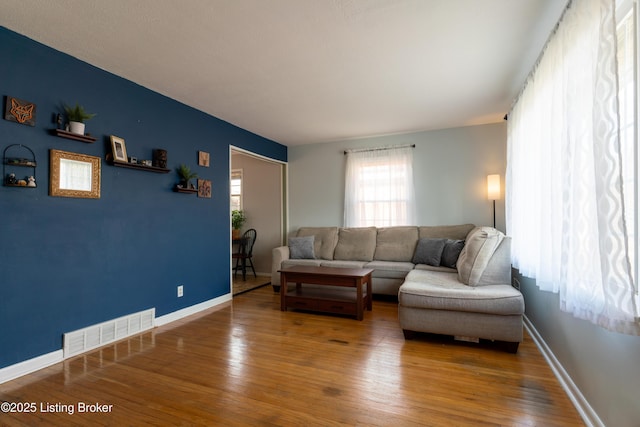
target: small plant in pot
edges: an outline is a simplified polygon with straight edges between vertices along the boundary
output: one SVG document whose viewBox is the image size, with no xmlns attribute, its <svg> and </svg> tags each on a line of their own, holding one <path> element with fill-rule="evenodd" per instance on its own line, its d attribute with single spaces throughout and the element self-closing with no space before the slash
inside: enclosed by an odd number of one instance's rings
<svg viewBox="0 0 640 427">
<path fill-rule="evenodd" d="M 72 133 L 81 135 L 85 135 L 85 121 L 92 118 L 97 114 L 91 113 L 87 113 L 83 107 L 77 103 L 76 103 L 75 107 L 71 107 L 65 104 L 64 109 L 68 120 L 69 130 Z"/>
<path fill-rule="evenodd" d="M 197 173 L 191 171 L 189 167 L 184 164 L 182 164 L 176 169 L 180 179 L 178 186 L 179 188 L 188 189 L 192 189 L 194 186 L 190 183 L 191 179 L 195 179 L 198 177 Z"/>
<path fill-rule="evenodd" d="M 236 239 L 240 237 L 240 230 L 244 223 L 246 222 L 247 218 L 242 210 L 232 210 L 232 239 Z"/>
</svg>

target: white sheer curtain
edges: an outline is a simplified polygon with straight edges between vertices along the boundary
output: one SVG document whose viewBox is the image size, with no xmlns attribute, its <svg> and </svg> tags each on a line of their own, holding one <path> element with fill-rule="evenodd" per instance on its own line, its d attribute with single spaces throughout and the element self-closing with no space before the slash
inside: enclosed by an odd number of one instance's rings
<svg viewBox="0 0 640 427">
<path fill-rule="evenodd" d="M 575 0 L 569 6 L 546 47 L 540 60 L 508 117 L 508 145 L 506 211 L 507 231 L 512 237 L 512 263 L 524 275 L 535 278 L 540 289 L 559 293 L 561 309 L 611 330 L 631 334 L 640 334 L 634 281 L 630 266 L 626 227 L 624 218 L 625 206 L 622 188 L 617 94 L 615 0 Z"/>
<path fill-rule="evenodd" d="M 415 205 L 413 179 L 413 148 L 409 147 L 387 147 L 375 149 L 347 152 L 345 191 L 345 227 L 415 225 Z"/>
</svg>

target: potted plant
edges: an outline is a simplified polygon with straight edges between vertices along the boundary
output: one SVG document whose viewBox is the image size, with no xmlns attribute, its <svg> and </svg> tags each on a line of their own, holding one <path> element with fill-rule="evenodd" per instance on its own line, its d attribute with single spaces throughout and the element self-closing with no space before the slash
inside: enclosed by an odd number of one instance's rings
<svg viewBox="0 0 640 427">
<path fill-rule="evenodd" d="M 240 230 L 243 224 L 246 222 L 247 218 L 242 210 L 232 210 L 232 239 L 236 239 L 240 237 Z"/>
<path fill-rule="evenodd" d="M 76 103 L 75 107 L 71 107 L 65 104 L 64 108 L 68 121 L 69 127 L 69 131 L 76 134 L 83 135 L 85 134 L 85 126 L 84 121 L 88 120 L 94 117 L 96 114 L 91 113 L 87 113 L 82 106 Z"/>
<path fill-rule="evenodd" d="M 191 179 L 195 179 L 198 177 L 197 173 L 191 171 L 189 167 L 185 164 L 182 164 L 177 168 L 177 172 L 180 178 L 179 187 L 185 189 L 192 189 L 193 187 L 191 183 L 190 184 Z"/>
</svg>

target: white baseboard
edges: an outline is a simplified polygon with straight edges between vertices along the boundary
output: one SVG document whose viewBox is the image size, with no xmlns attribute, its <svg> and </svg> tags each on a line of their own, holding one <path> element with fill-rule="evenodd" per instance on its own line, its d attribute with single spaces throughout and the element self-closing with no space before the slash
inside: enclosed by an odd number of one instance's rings
<svg viewBox="0 0 640 427">
<path fill-rule="evenodd" d="M 34 372 L 63 361 L 64 357 L 63 348 L 50 353 L 41 355 L 0 369 L 0 384 Z M 161 326 L 216 306 L 232 300 L 232 294 L 228 293 L 219 297 L 155 318 L 155 326 Z"/>
<path fill-rule="evenodd" d="M 155 326 L 162 326 L 175 321 L 213 307 L 215 306 L 232 300 L 232 294 L 228 293 L 219 297 L 175 311 L 171 313 L 155 318 Z"/>
<path fill-rule="evenodd" d="M 558 380 L 587 426 L 592 427 L 605 427 L 605 425 L 600 419 L 569 375 L 555 356 L 544 340 L 526 316 L 524 316 L 524 325 L 527 331 L 539 349 L 554 373 Z"/>
<path fill-rule="evenodd" d="M 0 368 L 0 384 L 47 367 L 63 361 L 63 350 L 61 349 L 50 353 L 41 355 L 31 359 L 12 365 L 2 368 Z"/>
</svg>

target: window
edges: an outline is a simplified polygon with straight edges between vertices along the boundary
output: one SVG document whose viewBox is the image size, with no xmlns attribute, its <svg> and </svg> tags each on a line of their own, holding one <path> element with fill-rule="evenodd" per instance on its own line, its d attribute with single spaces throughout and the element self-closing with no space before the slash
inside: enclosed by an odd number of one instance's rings
<svg viewBox="0 0 640 427">
<path fill-rule="evenodd" d="M 243 173 L 241 169 L 234 169 L 231 171 L 230 194 L 230 205 L 231 211 L 238 210 L 242 210 L 242 177 Z"/>
<path fill-rule="evenodd" d="M 637 268 L 637 165 L 637 41 L 636 12 L 629 13 L 633 1 L 621 0 L 618 5 L 629 5 L 624 13 L 611 2 L 582 1 L 570 3 L 509 115 L 508 126 L 506 211 L 508 233 L 512 238 L 512 263 L 524 275 L 534 278 L 539 289 L 559 293 L 560 309 L 613 331 L 640 335 L 640 318 L 634 272 Z"/>
<path fill-rule="evenodd" d="M 415 207 L 413 181 L 412 154 L 412 147 L 400 147 L 347 152 L 347 162 L 345 192 L 345 227 L 362 227 L 373 226 L 384 227 L 400 225 L 413 225 L 415 221 Z"/>
</svg>

